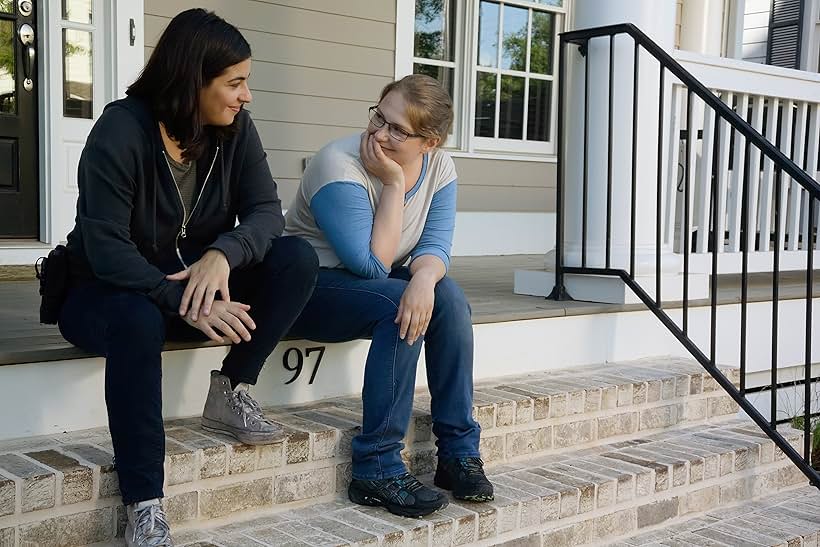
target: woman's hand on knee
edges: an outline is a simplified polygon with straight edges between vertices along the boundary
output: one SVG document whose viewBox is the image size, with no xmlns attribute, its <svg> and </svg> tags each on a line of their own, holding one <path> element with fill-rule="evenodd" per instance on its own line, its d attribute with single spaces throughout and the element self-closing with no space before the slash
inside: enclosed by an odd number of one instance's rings
<svg viewBox="0 0 820 547">
<path fill-rule="evenodd" d="M 425 335 L 432 315 L 435 299 L 435 282 L 423 276 L 413 276 L 408 284 L 402 296 L 396 318 L 395 323 L 400 325 L 399 338 L 406 340 L 410 346 L 419 338 Z"/>
<path fill-rule="evenodd" d="M 228 282 L 230 271 L 230 266 L 225 255 L 220 250 L 210 249 L 196 262 L 187 269 L 165 277 L 169 280 L 178 281 L 188 281 L 180 303 L 179 314 L 184 317 L 190 313 L 193 321 L 197 321 L 201 314 L 207 316 L 211 313 L 217 291 L 219 292 L 223 301 L 230 302 L 230 296 Z"/>
<path fill-rule="evenodd" d="M 255 329 L 256 325 L 248 313 L 250 306 L 239 302 L 214 301 L 209 315 L 200 314 L 197 319 L 193 319 L 193 310 L 188 314 L 182 317 L 188 324 L 200 330 L 211 339 L 218 342 L 224 342 L 229 341 L 235 344 L 245 341 L 251 341 L 250 331 Z"/>
</svg>

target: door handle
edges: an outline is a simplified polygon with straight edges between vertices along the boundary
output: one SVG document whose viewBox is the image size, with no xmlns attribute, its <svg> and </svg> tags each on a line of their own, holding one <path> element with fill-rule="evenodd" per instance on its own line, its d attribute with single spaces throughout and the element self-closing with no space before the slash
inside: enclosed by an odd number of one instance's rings
<svg viewBox="0 0 820 547">
<path fill-rule="evenodd" d="M 34 29 L 27 23 L 20 26 L 18 33 L 19 38 L 24 47 L 23 69 L 24 77 L 23 87 L 27 91 L 33 90 L 33 82 L 32 77 L 36 52 L 34 45 Z"/>
</svg>

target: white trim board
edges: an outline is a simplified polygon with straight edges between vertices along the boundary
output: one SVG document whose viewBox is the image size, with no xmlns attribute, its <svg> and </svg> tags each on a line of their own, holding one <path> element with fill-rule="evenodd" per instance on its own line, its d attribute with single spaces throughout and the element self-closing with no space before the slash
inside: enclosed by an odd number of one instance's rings
<svg viewBox="0 0 820 547">
<path fill-rule="evenodd" d="M 521 254 L 545 254 L 555 246 L 555 213 L 497 212 L 458 212 L 452 252 L 452 256 L 479 256 Z"/>
</svg>

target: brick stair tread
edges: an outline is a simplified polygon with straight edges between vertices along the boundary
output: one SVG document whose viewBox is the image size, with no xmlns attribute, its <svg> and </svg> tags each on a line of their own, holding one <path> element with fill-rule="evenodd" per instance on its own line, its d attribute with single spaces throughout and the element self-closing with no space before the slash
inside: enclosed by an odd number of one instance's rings
<svg viewBox="0 0 820 547">
<path fill-rule="evenodd" d="M 712 545 L 733 547 L 743 545 L 762 546 L 820 547 L 820 490 L 809 485 L 799 488 L 737 504 L 733 506 L 713 509 L 700 516 L 626 538 L 612 545 L 612 547 L 630 547 L 639 546 L 652 547 L 703 546 Z"/>
<path fill-rule="evenodd" d="M 519 532 L 542 528 L 523 537 L 538 536 L 538 545 L 571 545 L 606 540 L 608 536 L 632 532 L 638 527 L 653 526 L 692 511 L 700 484 L 715 494 L 718 502 L 731 503 L 744 494 L 742 484 L 757 481 L 762 490 L 801 483 L 802 476 L 767 439 L 761 437 L 754 424 L 739 418 L 717 425 L 698 425 L 608 445 L 488 468 L 488 475 L 496 488 L 496 500 L 480 504 L 451 500 L 448 508 L 421 519 L 398 518 L 379 508 L 361 507 L 349 502 L 341 492 L 334 500 L 295 509 L 258 514 L 251 519 L 214 528 L 200 527 L 183 531 L 176 537 L 179 545 L 219 546 L 248 545 L 329 545 L 408 544 L 457 545 L 503 541 Z M 800 444 L 800 431 L 784 428 L 780 431 L 794 444 Z M 757 465 L 768 465 L 771 470 L 757 478 L 749 473 Z M 664 448 L 668 454 L 657 458 L 646 456 Z M 563 543 L 568 527 L 572 530 L 572 541 Z M 737 479 L 718 482 L 733 473 L 739 474 Z M 432 485 L 431 474 L 421 478 Z"/>
<path fill-rule="evenodd" d="M 659 358 L 623 363 L 601 365 L 498 378 L 477 384 L 474 413 L 482 428 L 482 452 L 488 464 L 551 449 L 562 449 L 646 430 L 734 414 L 737 406 L 695 362 L 677 358 Z M 361 400 L 357 397 L 342 397 L 295 406 L 266 408 L 266 415 L 284 427 L 286 434 L 282 441 L 265 447 L 248 447 L 231 438 L 201 430 L 198 417 L 166 421 L 168 483 L 173 485 L 204 478 L 253 472 L 281 466 L 349 457 L 349 441 L 358 431 L 361 418 Z M 0 477 L 20 476 L 8 468 L 4 474 L 3 460 L 12 465 L 17 457 L 28 463 L 31 475 L 45 479 L 56 476 L 53 461 L 59 460 L 63 466 L 73 466 L 71 473 L 89 479 L 92 474 L 100 474 L 99 497 L 117 494 L 111 461 L 113 451 L 107 427 L 56 435 L 0 441 Z M 408 463 L 434 454 L 428 395 L 424 389 L 418 391 L 407 440 Z M 77 502 L 97 496 L 76 494 Z M 425 468 L 413 468 L 416 473 L 425 473 Z"/>
<path fill-rule="evenodd" d="M 682 516 L 805 482 L 801 474 L 768 439 L 762 438 L 753 423 L 738 417 L 720 424 L 701 424 L 598 447 L 490 467 L 487 473 L 496 488 L 496 500 L 479 504 L 452 500 L 448 508 L 421 519 L 398 518 L 381 509 L 358 506 L 348 501 L 340 491 L 334 499 L 292 509 L 259 511 L 251 518 L 212 528 L 203 522 L 184 527 L 175 535 L 178 545 L 230 547 L 245 545 L 429 545 L 490 544 L 523 541 L 522 545 L 574 545 L 599 542 L 678 519 Z M 800 445 L 801 432 L 783 427 L 780 432 L 793 444 Z M 432 475 L 421 476 L 424 483 L 432 484 Z M 755 473 L 757 466 L 765 467 L 765 472 Z M 650 456 L 665 449 L 663 457 Z"/>
<path fill-rule="evenodd" d="M 546 461 L 561 463 L 574 456 L 568 451 L 584 446 L 583 456 L 597 457 L 602 443 L 623 453 L 620 468 L 633 469 L 646 455 L 641 445 L 654 435 L 673 435 L 714 417 L 711 427 L 732 422 L 737 406 L 699 366 L 689 359 L 655 358 L 498 378 L 477 384 L 474 412 L 482 427 L 482 453 L 493 471 L 507 468 L 499 463 L 526 464 L 525 459 L 550 453 Z M 286 428 L 287 436 L 279 443 L 258 447 L 245 446 L 230 438 L 201 430 L 198 418 L 166 421 L 166 491 L 172 520 L 180 522 L 224 517 L 222 510 L 202 508 L 239 489 L 250 489 L 245 504 L 228 512 L 291 503 L 304 503 L 307 498 L 326 499 L 344 490 L 350 471 L 349 441 L 359 428 L 362 402 L 353 396 L 294 406 L 267 408 L 265 413 Z M 0 441 L 0 530 L 14 526 L 54 525 L 77 514 L 107 511 L 111 520 L 121 519 L 116 474 L 111 463 L 112 447 L 106 427 L 45 437 Z M 420 476 L 433 471 L 436 462 L 426 392 L 419 390 L 404 455 L 411 470 Z M 702 438 L 685 455 L 708 459 L 716 439 Z M 680 446 L 665 443 L 662 464 L 673 470 L 681 458 Z M 734 437 L 756 444 L 761 434 L 743 430 Z M 644 439 L 610 443 L 642 434 Z M 764 438 L 765 451 L 771 452 L 771 442 Z M 735 381 L 736 370 L 726 369 L 727 374 Z"/>
</svg>

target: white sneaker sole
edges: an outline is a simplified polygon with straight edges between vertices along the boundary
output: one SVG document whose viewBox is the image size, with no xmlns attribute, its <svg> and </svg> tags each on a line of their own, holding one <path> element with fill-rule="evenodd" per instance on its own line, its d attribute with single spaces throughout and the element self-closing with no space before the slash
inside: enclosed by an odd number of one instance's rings
<svg viewBox="0 0 820 547">
<path fill-rule="evenodd" d="M 255 432 L 251 432 L 238 428 L 231 427 L 226 424 L 202 417 L 201 422 L 203 429 L 213 432 L 225 434 L 235 438 L 244 444 L 253 445 L 262 445 L 271 444 L 285 439 L 286 433 L 281 429 L 271 433 Z"/>
</svg>

